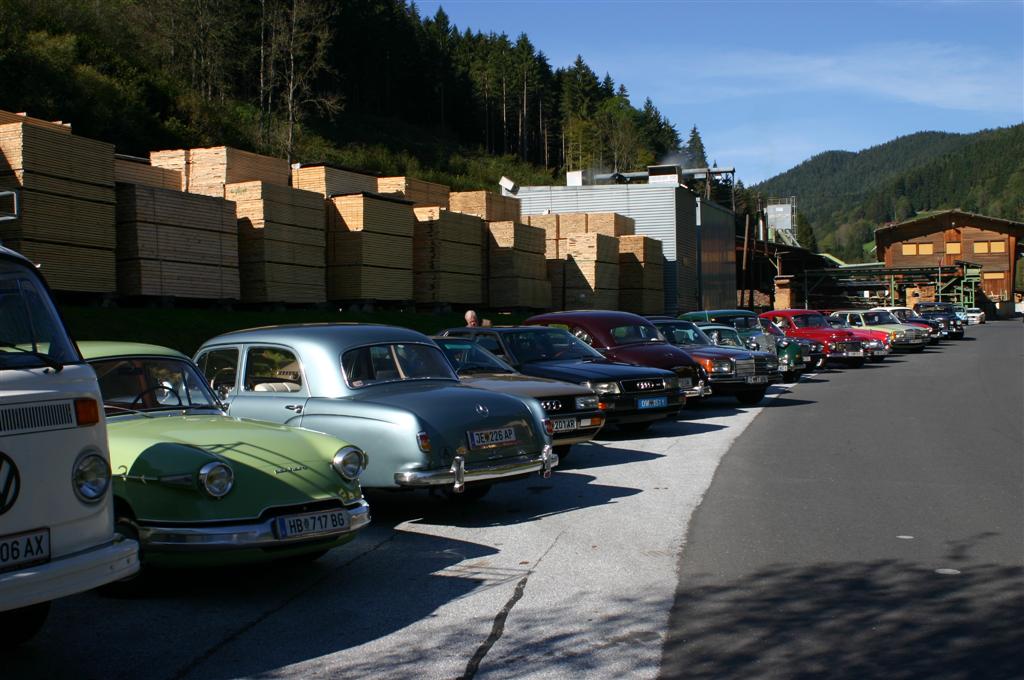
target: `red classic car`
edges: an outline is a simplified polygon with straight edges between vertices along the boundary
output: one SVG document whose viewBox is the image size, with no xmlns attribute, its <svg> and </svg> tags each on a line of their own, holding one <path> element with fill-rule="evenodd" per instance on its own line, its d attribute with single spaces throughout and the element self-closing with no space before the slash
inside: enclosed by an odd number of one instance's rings
<svg viewBox="0 0 1024 680">
<path fill-rule="evenodd" d="M 599 310 L 555 312 L 530 317 L 524 323 L 565 329 L 588 344 L 610 360 L 628 364 L 666 369 L 676 373 L 688 399 L 711 395 L 703 368 L 683 350 L 667 342 L 651 321 L 638 315 L 626 312 Z"/>
<path fill-rule="evenodd" d="M 852 367 L 861 367 L 865 362 L 864 344 L 852 332 L 832 328 L 825 316 L 814 310 L 800 309 L 771 310 L 761 314 L 761 318 L 768 318 L 780 327 L 788 336 L 813 340 L 822 344 L 824 353 L 822 359 L 823 365 L 829 361 L 840 361 Z"/>
<path fill-rule="evenodd" d="M 828 316 L 822 310 L 831 327 L 835 329 L 848 330 L 861 340 L 864 346 L 865 355 L 873 363 L 880 363 L 891 353 L 890 334 L 884 331 L 852 327 L 846 318 L 838 316 Z"/>
</svg>

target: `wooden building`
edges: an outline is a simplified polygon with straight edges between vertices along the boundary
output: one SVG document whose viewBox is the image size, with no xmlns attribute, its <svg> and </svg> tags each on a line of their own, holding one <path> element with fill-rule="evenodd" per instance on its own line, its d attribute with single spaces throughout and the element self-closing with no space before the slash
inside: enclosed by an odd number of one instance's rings
<svg viewBox="0 0 1024 680">
<path fill-rule="evenodd" d="M 958 210 L 947 210 L 919 216 L 913 219 L 876 229 L 875 235 L 878 258 L 889 268 L 924 267 L 952 267 L 957 262 L 967 262 L 981 267 L 981 288 L 988 300 L 997 303 L 1012 300 L 1021 239 L 1024 234 L 1024 223 L 974 214 Z"/>
</svg>

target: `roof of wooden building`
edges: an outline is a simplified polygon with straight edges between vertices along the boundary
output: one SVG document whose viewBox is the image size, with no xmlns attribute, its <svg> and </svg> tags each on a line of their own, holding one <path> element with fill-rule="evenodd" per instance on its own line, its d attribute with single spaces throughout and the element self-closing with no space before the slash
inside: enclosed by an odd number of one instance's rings
<svg viewBox="0 0 1024 680">
<path fill-rule="evenodd" d="M 886 247 L 894 242 L 960 226 L 968 226 L 1006 233 L 1019 237 L 1024 237 L 1024 223 L 1011 220 L 972 213 L 956 209 L 952 209 L 924 213 L 906 221 L 877 228 L 874 233 L 878 249 Z"/>
</svg>

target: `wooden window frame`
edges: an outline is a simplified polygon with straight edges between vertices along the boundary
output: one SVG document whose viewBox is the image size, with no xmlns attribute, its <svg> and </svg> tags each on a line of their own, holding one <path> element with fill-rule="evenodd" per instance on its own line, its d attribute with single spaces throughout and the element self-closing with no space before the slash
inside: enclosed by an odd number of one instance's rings
<svg viewBox="0 0 1024 680">
<path fill-rule="evenodd" d="M 901 254 L 904 256 L 917 256 L 917 244 L 913 243 L 901 243 Z"/>
<path fill-rule="evenodd" d="M 962 243 L 958 241 L 956 242 L 946 242 L 945 246 L 946 248 L 946 254 L 958 255 L 962 254 Z"/>
<path fill-rule="evenodd" d="M 989 241 L 975 241 L 973 244 L 973 254 L 989 254 Z"/>
<path fill-rule="evenodd" d="M 918 255 L 934 255 L 934 243 L 917 243 L 918 249 Z"/>
</svg>

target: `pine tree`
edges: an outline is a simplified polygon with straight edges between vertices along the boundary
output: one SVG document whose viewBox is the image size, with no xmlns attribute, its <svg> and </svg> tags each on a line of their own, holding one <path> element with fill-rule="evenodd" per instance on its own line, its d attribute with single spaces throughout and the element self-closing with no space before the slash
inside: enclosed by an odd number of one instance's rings
<svg viewBox="0 0 1024 680">
<path fill-rule="evenodd" d="M 691 167 L 707 167 L 708 163 L 705 148 L 696 125 L 694 125 L 691 130 L 685 149 L 690 159 Z"/>
<path fill-rule="evenodd" d="M 804 248 L 812 252 L 818 252 L 818 246 L 814 232 L 809 220 L 803 213 L 797 212 L 796 237 L 799 244 Z"/>
</svg>

